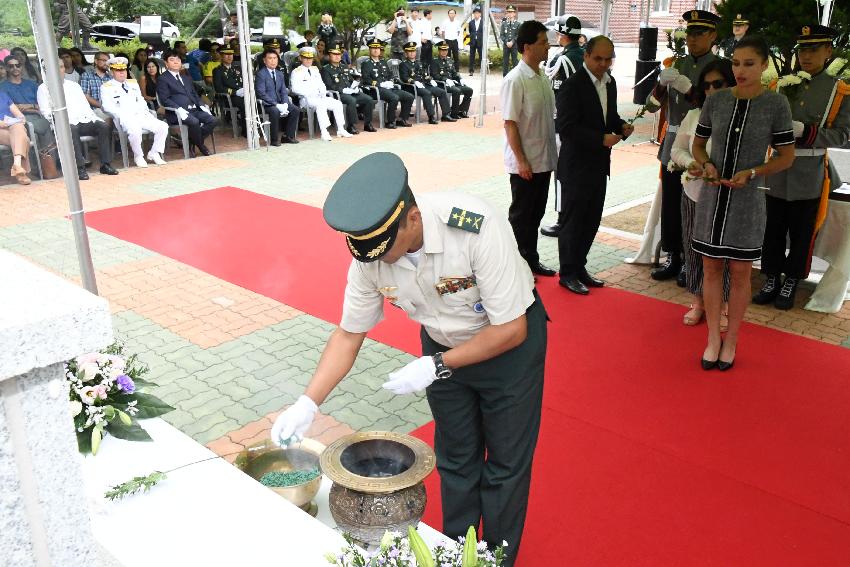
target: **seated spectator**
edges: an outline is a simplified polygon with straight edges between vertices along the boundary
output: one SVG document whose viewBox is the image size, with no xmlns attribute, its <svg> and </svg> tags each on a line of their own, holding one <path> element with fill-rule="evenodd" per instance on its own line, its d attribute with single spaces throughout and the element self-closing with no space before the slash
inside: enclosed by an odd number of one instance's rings
<svg viewBox="0 0 850 567">
<path fill-rule="evenodd" d="M 68 49 L 60 48 L 58 50 L 58 55 L 63 67 L 63 79 L 72 81 L 79 84 L 80 80 L 80 73 L 74 68 L 71 53 Z"/>
<path fill-rule="evenodd" d="M 35 81 L 23 78 L 24 67 L 18 55 L 13 54 L 6 57 L 3 66 L 7 74 L 7 80 L 0 85 L 0 91 L 8 95 L 17 108 L 22 112 L 28 123 L 32 124 L 37 138 L 39 149 L 51 148 L 55 141 L 51 123 L 41 115 L 37 97 L 38 86 Z"/>
<path fill-rule="evenodd" d="M 144 73 L 145 65 L 148 57 L 147 50 L 143 48 L 139 48 L 135 52 L 132 65 L 129 71 L 131 77 L 139 80 Z"/>
<path fill-rule="evenodd" d="M 0 84 L 1 84 L 6 81 L 7 76 L 6 72 L 6 68 L 5 65 L 0 65 Z"/>
<path fill-rule="evenodd" d="M 72 47 L 67 49 L 70 52 L 72 60 L 72 64 L 74 68 L 81 76 L 85 71 L 89 70 L 93 67 L 88 64 L 84 54 L 78 47 Z"/>
<path fill-rule="evenodd" d="M 178 52 L 166 52 L 164 55 L 167 71 L 160 76 L 157 82 L 157 92 L 161 105 L 175 110 L 166 110 L 166 119 L 170 125 L 178 125 L 178 117 L 188 128 L 191 145 L 190 151 L 194 154 L 194 148 L 198 149 L 202 155 L 209 156 L 211 151 L 205 146 L 205 138 L 211 134 L 217 124 L 217 120 L 212 114 L 208 105 L 204 104 L 192 86 L 189 78 L 181 74 L 182 62 Z"/>
<path fill-rule="evenodd" d="M 320 68 L 329 62 L 328 56 L 326 52 L 326 44 L 323 39 L 319 38 L 316 42 L 315 48 L 314 65 L 316 68 Z"/>
<path fill-rule="evenodd" d="M 153 58 L 146 61 L 144 72 L 139 81 L 139 85 L 143 97 L 147 102 L 149 107 L 155 110 L 159 110 L 159 105 L 156 98 L 157 86 L 157 81 L 160 75 L 160 68 L 157 62 Z"/>
<path fill-rule="evenodd" d="M 241 70 L 233 65 L 233 51 L 228 48 L 221 50 L 222 62 L 213 72 L 213 84 L 217 94 L 225 94 L 229 96 L 232 104 L 239 110 L 240 117 L 244 115 L 244 96 L 243 81 Z"/>
<path fill-rule="evenodd" d="M 314 48 L 308 46 L 300 49 L 299 56 L 302 64 L 291 73 L 291 85 L 293 93 L 302 97 L 302 103 L 315 110 L 321 133 L 322 140 L 331 142 L 332 138 L 328 131 L 330 124 L 330 114 L 333 113 L 338 137 L 352 137 L 351 133 L 346 130 L 343 105 L 341 101 L 327 96 L 327 89 L 322 79 L 320 70 L 312 65 L 316 54 Z"/>
<path fill-rule="evenodd" d="M 135 80 L 127 79 L 128 71 L 128 60 L 122 56 L 109 59 L 108 63 L 114 78 L 103 85 L 102 91 L 104 111 L 118 117 L 121 129 L 126 132 L 134 155 L 134 161 L 137 167 L 147 167 L 142 147 L 142 137 L 145 132 L 154 133 L 154 141 L 147 157 L 151 162 L 163 166 L 165 162 L 162 158 L 168 133 L 168 124 L 157 119 L 150 111 Z"/>
<path fill-rule="evenodd" d="M 108 115 L 101 108 L 101 86 L 112 79 L 108 66 L 109 54 L 102 52 L 96 52 L 93 69 L 82 73 L 79 83 L 90 105 L 94 110 L 95 114 L 102 119 L 108 121 Z"/>
<path fill-rule="evenodd" d="M 118 173 L 111 165 L 113 154 L 112 132 L 111 126 L 97 116 L 89 104 L 86 97 L 78 83 L 66 78 L 65 67 L 61 64 L 55 71 L 63 82 L 63 87 L 67 111 L 74 147 L 79 179 L 85 180 L 89 179 L 85 164 L 85 158 L 81 136 L 97 136 L 98 150 L 101 162 L 100 173 L 108 175 L 117 175 Z M 52 110 L 50 98 L 46 84 L 42 83 L 38 88 L 37 97 L 39 109 L 43 117 L 47 119 L 52 119 Z"/>
<path fill-rule="evenodd" d="M 311 30 L 306 30 L 303 35 L 304 40 L 308 43 L 312 45 L 313 40 L 315 37 L 315 33 Z"/>
<path fill-rule="evenodd" d="M 214 87 L 213 76 L 214 70 L 221 64 L 221 45 L 217 43 L 212 43 L 210 54 L 210 60 L 202 66 L 202 71 L 204 82 L 208 85 L 213 85 Z"/>
<path fill-rule="evenodd" d="M 199 95 L 203 95 L 210 99 L 214 97 L 214 89 L 204 81 L 202 66 L 210 61 L 210 53 L 212 42 L 208 39 L 204 38 L 199 41 L 199 47 L 187 54 L 185 59 L 189 65 L 188 70 L 194 85 Z"/>
<path fill-rule="evenodd" d="M 40 68 L 32 63 L 29 58 L 28 55 L 24 49 L 20 47 L 15 47 L 10 50 L 10 54 L 16 56 L 23 65 L 23 78 L 38 83 L 42 82 Z"/>
<path fill-rule="evenodd" d="M 264 66 L 256 75 L 255 83 L 257 99 L 262 102 L 264 110 L 268 113 L 270 122 L 270 138 L 268 142 L 275 147 L 283 143 L 297 144 L 296 133 L 300 115 L 300 107 L 293 102 L 286 87 L 283 73 L 278 69 L 279 55 L 274 49 L 268 48 L 263 51 Z M 285 132 L 278 140 L 281 118 L 286 118 Z"/>
<path fill-rule="evenodd" d="M 13 163 L 10 174 L 22 185 L 28 185 L 32 182 L 27 175 L 30 170 L 28 155 L 30 143 L 26 130 L 24 116 L 12 101 L 7 94 L 0 92 L 0 144 L 11 147 L 13 155 Z"/>
</svg>

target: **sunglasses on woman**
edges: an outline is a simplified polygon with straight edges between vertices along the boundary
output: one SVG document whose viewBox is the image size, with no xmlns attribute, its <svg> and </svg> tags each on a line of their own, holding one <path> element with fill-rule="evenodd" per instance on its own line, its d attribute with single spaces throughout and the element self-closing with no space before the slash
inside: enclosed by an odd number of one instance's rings
<svg viewBox="0 0 850 567">
<path fill-rule="evenodd" d="M 703 90 L 709 90 L 710 86 L 716 89 L 721 89 L 726 86 L 726 82 L 723 80 L 715 80 L 713 81 L 704 82 L 702 85 Z"/>
</svg>

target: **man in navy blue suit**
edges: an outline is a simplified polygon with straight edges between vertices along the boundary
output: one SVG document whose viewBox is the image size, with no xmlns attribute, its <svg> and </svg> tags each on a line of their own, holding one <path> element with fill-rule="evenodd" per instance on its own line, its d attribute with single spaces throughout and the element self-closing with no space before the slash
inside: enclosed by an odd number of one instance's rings
<svg viewBox="0 0 850 567">
<path fill-rule="evenodd" d="M 167 70 L 157 82 L 157 94 L 160 102 L 164 107 L 173 108 L 175 111 L 166 111 L 166 119 L 169 124 L 174 125 L 178 124 L 178 114 L 184 125 L 188 126 L 191 145 L 197 148 L 200 153 L 206 156 L 211 154 L 204 142 L 205 138 L 213 131 L 218 122 L 209 109 L 199 98 L 190 77 L 181 75 L 182 61 L 177 52 L 171 51 L 164 55 Z"/>
<path fill-rule="evenodd" d="M 261 101 L 270 119 L 270 138 L 269 143 L 274 146 L 278 146 L 282 143 L 297 144 L 296 133 L 300 115 L 300 109 L 289 96 L 285 81 L 284 74 L 278 70 L 279 56 L 275 50 L 267 48 L 263 53 L 263 59 L 264 67 L 257 72 L 255 83 L 257 99 Z M 285 132 L 278 142 L 280 118 L 285 118 Z"/>
</svg>

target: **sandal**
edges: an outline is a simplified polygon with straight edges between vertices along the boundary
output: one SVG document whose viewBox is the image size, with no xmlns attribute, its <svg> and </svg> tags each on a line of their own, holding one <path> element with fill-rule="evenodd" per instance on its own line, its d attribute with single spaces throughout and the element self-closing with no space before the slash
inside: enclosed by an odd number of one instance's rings
<svg viewBox="0 0 850 567">
<path fill-rule="evenodd" d="M 19 184 L 24 185 L 31 185 L 31 180 L 27 175 L 26 171 L 23 167 L 17 166 L 13 166 L 11 170 L 11 175 L 16 179 Z"/>
<path fill-rule="evenodd" d="M 706 311 L 702 308 L 698 308 L 691 304 L 689 304 L 690 310 L 684 315 L 683 320 L 683 324 L 687 326 L 694 326 L 700 323 L 704 317 Z"/>
<path fill-rule="evenodd" d="M 720 319 L 720 333 L 724 333 L 728 331 L 729 325 L 728 312 L 721 312 Z"/>
</svg>

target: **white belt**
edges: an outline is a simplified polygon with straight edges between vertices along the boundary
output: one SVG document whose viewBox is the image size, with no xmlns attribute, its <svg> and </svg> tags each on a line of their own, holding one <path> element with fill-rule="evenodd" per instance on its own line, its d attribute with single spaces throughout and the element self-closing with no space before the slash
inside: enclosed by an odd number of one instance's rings
<svg viewBox="0 0 850 567">
<path fill-rule="evenodd" d="M 827 152 L 825 148 L 821 148 L 801 149 L 795 148 L 795 156 L 802 156 L 806 157 L 819 156 L 824 156 Z"/>
<path fill-rule="evenodd" d="M 667 132 L 670 133 L 675 133 L 678 131 L 679 127 L 679 125 L 675 125 L 673 126 L 668 126 L 667 128 Z"/>
</svg>

